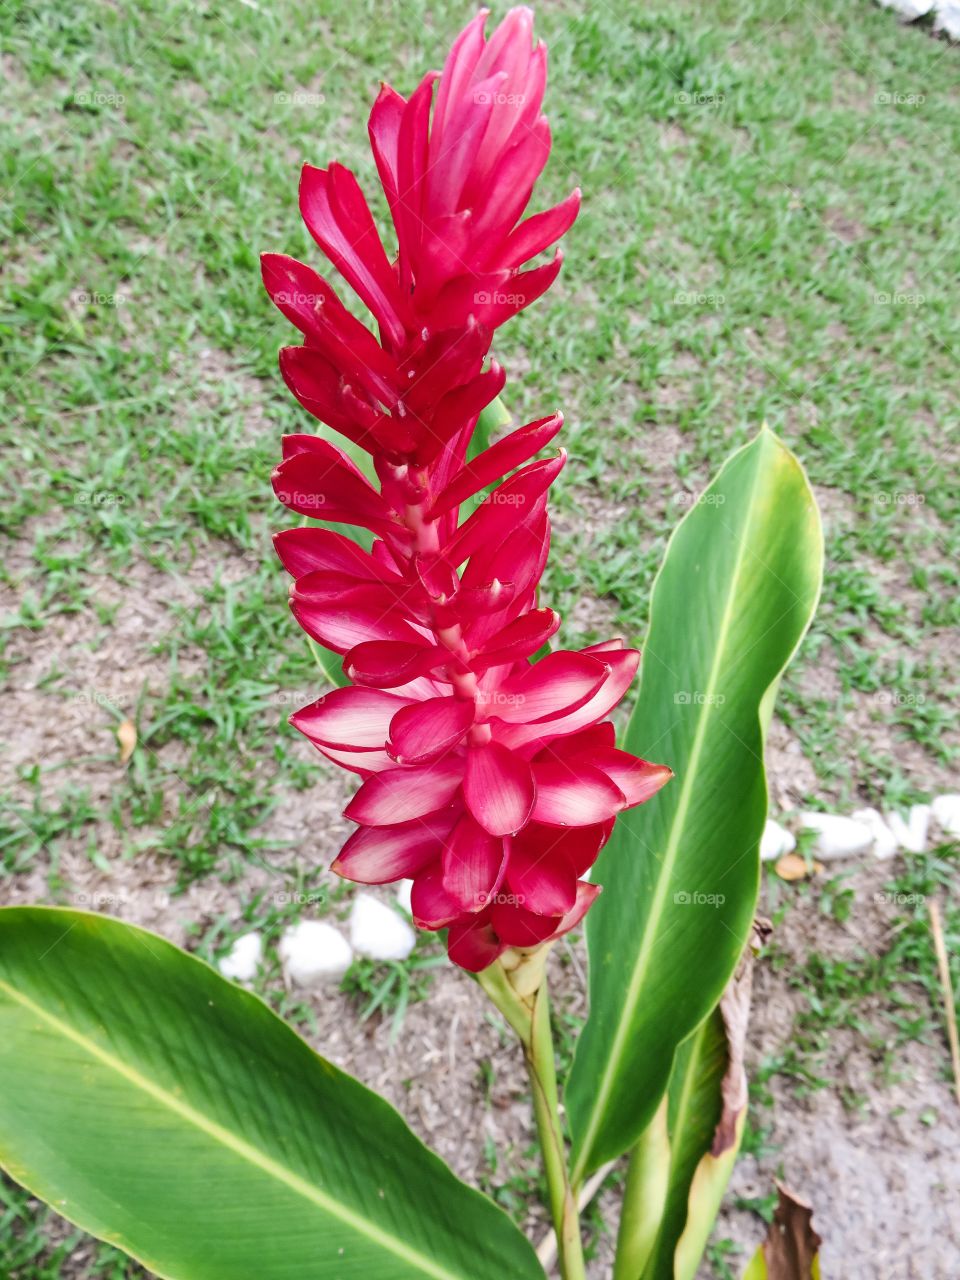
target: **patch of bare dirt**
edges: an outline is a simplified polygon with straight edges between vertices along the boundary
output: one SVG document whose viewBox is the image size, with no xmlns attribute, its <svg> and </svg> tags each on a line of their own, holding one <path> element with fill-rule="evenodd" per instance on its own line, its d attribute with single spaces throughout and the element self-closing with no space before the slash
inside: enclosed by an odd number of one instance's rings
<svg viewBox="0 0 960 1280">
<path fill-rule="evenodd" d="M 846 214 L 843 210 L 833 207 L 828 207 L 824 212 L 821 220 L 829 231 L 845 243 L 851 244 L 856 243 L 865 238 L 868 233 L 864 224 Z"/>
<path fill-rule="evenodd" d="M 678 122 L 666 122 L 659 127 L 661 149 L 669 153 L 685 149 L 690 145 L 691 141 L 690 135 Z"/>
<path fill-rule="evenodd" d="M 48 795 L 66 783 L 89 787 L 94 801 L 108 803 L 120 773 L 116 732 L 120 719 L 132 716 L 143 695 L 161 696 L 169 683 L 169 660 L 154 653 L 154 644 L 168 632 L 173 620 L 170 610 L 178 605 L 198 612 L 203 609 L 202 592 L 218 578 L 222 583 L 236 582 L 249 573 L 251 567 L 242 553 L 227 549 L 215 560 L 200 557 L 177 572 L 161 571 L 143 560 L 132 563 L 121 582 L 91 565 L 91 575 L 97 575 L 96 610 L 91 602 L 75 612 L 58 614 L 37 631 L 14 629 L 7 650 L 11 678 L 4 694 L 7 710 L 4 753 L 0 759 L 0 792 L 16 797 L 25 793 L 18 776 L 22 770 L 37 765 L 42 767 L 41 794 Z M 185 646 L 178 652 L 178 673 L 187 680 L 201 668 L 204 655 Z M 19 562 L 22 568 L 13 594 L 18 605 L 32 588 L 29 552 Z M 115 847 L 119 838 L 115 830 L 111 842 Z"/>
<path fill-rule="evenodd" d="M 714 1238 L 728 1237 L 744 1248 L 742 1267 L 766 1232 L 757 1214 L 735 1207 L 735 1200 L 769 1196 L 776 1176 L 813 1203 L 815 1224 L 823 1237 L 823 1276 L 855 1280 L 956 1280 L 960 1255 L 960 1167 L 955 1156 L 960 1142 L 960 1110 L 946 1077 L 946 1044 L 911 1041 L 893 1051 L 892 1073 L 885 1070 L 881 1053 L 863 1028 L 841 1028 L 832 1034 L 819 1073 L 831 1087 L 800 1097 L 791 1081 L 776 1075 L 768 1084 L 775 1104 L 754 1117 L 771 1128 L 764 1153 L 740 1158 Z M 780 1055 L 791 1045 L 796 1015 L 807 1006 L 806 993 L 789 985 L 789 976 L 813 951 L 835 960 L 875 954 L 888 943 L 894 907 L 877 899 L 891 875 L 890 865 L 870 861 L 855 871 L 848 882 L 856 895 L 850 919 L 842 924 L 801 899 L 775 931 L 774 940 L 787 959 L 776 968 L 763 961 L 756 969 L 749 1041 L 748 1073 L 754 1077 L 761 1064 Z M 869 1002 L 855 1011 L 868 1023 L 872 1012 Z M 925 1002 L 927 996 L 917 987 L 917 1002 Z"/>
</svg>

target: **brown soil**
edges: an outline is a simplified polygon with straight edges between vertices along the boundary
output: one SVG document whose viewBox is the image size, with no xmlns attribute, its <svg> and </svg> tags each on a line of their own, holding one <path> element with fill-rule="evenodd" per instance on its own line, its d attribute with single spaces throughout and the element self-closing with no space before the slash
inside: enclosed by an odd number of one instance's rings
<svg viewBox="0 0 960 1280">
<path fill-rule="evenodd" d="M 954 1280 L 960 1272 L 960 1167 L 956 1155 L 960 1140 L 960 1108 L 949 1081 L 946 1044 L 911 1041 L 895 1051 L 888 1065 L 864 1030 L 842 1029 L 831 1034 L 829 1047 L 816 1072 L 832 1086 L 801 1098 L 791 1082 L 777 1075 L 769 1083 L 775 1104 L 757 1117 L 771 1125 L 768 1155 L 742 1157 L 735 1170 L 715 1236 L 732 1238 L 750 1257 L 765 1232 L 756 1214 L 733 1207 L 736 1198 L 768 1197 L 777 1176 L 815 1207 L 815 1224 L 823 1238 L 823 1276 L 846 1280 Z M 775 942 L 787 959 L 778 972 L 762 963 L 755 974 L 748 1073 L 790 1045 L 796 1014 L 807 1007 L 807 993 L 789 986 L 789 975 L 812 953 L 839 960 L 874 953 L 888 941 L 894 907 L 875 900 L 891 877 L 891 864 L 865 861 L 846 882 L 856 895 L 849 920 L 841 924 L 801 899 L 775 932 Z M 868 1026 L 875 1010 L 866 1002 L 855 1010 Z M 917 1004 L 924 1004 L 927 996 L 917 987 Z"/>
</svg>

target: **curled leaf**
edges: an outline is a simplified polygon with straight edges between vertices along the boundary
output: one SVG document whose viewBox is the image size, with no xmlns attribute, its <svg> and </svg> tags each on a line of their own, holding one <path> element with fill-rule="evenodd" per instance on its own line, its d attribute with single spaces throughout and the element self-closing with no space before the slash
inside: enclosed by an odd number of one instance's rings
<svg viewBox="0 0 960 1280">
<path fill-rule="evenodd" d="M 716 1128 L 710 1154 L 716 1158 L 737 1144 L 742 1130 L 741 1119 L 745 1112 L 748 1099 L 748 1084 L 744 1061 L 747 1031 L 750 1010 L 754 956 L 753 941 L 758 935 L 759 925 L 755 922 L 750 944 L 746 947 L 737 970 L 721 997 L 720 1008 L 727 1039 L 727 1066 L 721 1085 L 722 1109 L 720 1120 Z"/>
<path fill-rule="evenodd" d="M 795 853 L 789 853 L 780 858 L 775 865 L 776 874 L 782 879 L 789 882 L 797 881 L 806 878 L 811 875 L 820 875 L 824 870 L 824 864 L 814 860 L 811 867 L 802 855 Z"/>
<path fill-rule="evenodd" d="M 767 1237 L 760 1250 L 766 1266 L 765 1274 L 768 1280 L 820 1280 L 819 1249 L 823 1240 L 812 1225 L 813 1207 L 778 1181 L 777 1188 L 779 1200 Z"/>
<path fill-rule="evenodd" d="M 134 722 L 129 719 L 124 719 L 118 727 L 116 733 L 120 748 L 120 763 L 126 765 L 132 756 L 137 744 L 137 731 Z"/>
</svg>

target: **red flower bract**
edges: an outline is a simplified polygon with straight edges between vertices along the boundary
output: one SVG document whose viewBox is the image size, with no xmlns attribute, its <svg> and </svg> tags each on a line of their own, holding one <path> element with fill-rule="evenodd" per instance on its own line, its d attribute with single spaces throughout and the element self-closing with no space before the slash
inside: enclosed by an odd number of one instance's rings
<svg viewBox="0 0 960 1280">
<path fill-rule="evenodd" d="M 384 85 L 368 125 L 376 164 L 391 211 L 399 253 L 390 260 L 354 174 L 341 166 L 303 169 L 299 206 L 313 238 L 376 320 L 377 336 L 346 308 L 326 279 L 290 257 L 263 255 L 266 290 L 305 339 L 279 356 L 282 375 L 303 408 L 373 458 L 369 478 L 348 454 L 322 435 L 289 435 L 272 481 L 280 501 L 299 514 L 369 530 L 374 539 L 369 552 L 341 532 L 316 527 L 289 529 L 275 538 L 280 558 L 294 579 L 290 602 L 299 624 L 318 642 L 342 656 L 349 683 L 294 714 L 292 721 L 324 755 L 362 779 L 345 815 L 358 824 L 333 865 L 342 876 L 369 885 L 411 877 L 413 919 L 424 929 L 448 928 L 449 956 L 470 971 L 485 968 L 507 947 L 530 948 L 563 934 L 581 919 L 600 889 L 584 879 L 622 810 L 650 798 L 671 773 L 617 749 L 608 717 L 634 676 L 640 656 L 616 640 L 577 652 L 559 650 L 532 661 L 559 627 L 559 617 L 536 600 L 549 546 L 548 491 L 566 455 L 535 459 L 562 428 L 560 413 L 524 425 L 467 460 L 479 413 L 503 390 L 505 372 L 487 357 L 495 328 L 538 297 L 556 277 L 561 259 L 523 269 L 567 230 L 578 212 L 578 191 L 553 209 L 522 218 L 550 149 L 549 126 L 540 111 L 546 76 L 546 48 L 532 44 L 532 14 L 518 7 L 485 40 L 483 11 L 457 38 L 439 77 L 431 72 L 407 100 Z"/>
</svg>

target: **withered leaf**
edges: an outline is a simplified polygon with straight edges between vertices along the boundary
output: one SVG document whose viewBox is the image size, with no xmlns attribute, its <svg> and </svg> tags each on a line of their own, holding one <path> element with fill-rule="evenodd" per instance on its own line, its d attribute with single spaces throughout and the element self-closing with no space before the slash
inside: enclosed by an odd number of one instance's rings
<svg viewBox="0 0 960 1280">
<path fill-rule="evenodd" d="M 818 1253 L 822 1240 L 812 1224 L 813 1211 L 812 1206 L 781 1183 L 777 1182 L 779 1202 L 762 1249 L 766 1264 L 768 1280 L 819 1280 L 820 1275 Z"/>
<path fill-rule="evenodd" d="M 819 875 L 825 870 L 824 865 L 817 861 L 813 861 L 812 871 L 804 857 L 796 853 L 790 853 L 783 856 L 776 862 L 775 867 L 776 874 L 782 879 L 789 882 L 797 881 L 805 878 L 809 875 Z"/>
<path fill-rule="evenodd" d="M 130 760 L 137 744 L 137 731 L 134 722 L 125 718 L 117 728 L 117 737 L 120 747 L 120 763 L 125 764 Z"/>
</svg>

